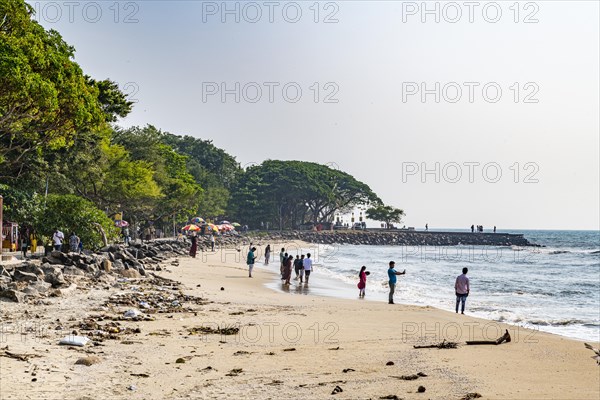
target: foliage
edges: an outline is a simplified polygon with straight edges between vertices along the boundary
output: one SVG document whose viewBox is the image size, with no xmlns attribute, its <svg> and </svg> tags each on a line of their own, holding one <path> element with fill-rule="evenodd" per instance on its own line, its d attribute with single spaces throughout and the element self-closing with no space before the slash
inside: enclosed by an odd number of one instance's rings
<svg viewBox="0 0 600 400">
<path fill-rule="evenodd" d="M 314 223 L 332 221 L 335 213 L 348 210 L 359 205 L 380 204 L 381 200 L 371 190 L 369 186 L 357 180 L 349 174 L 316 163 L 297 161 L 285 161 L 267 160 L 260 165 L 249 168 L 241 178 L 232 195 L 231 214 L 247 223 L 257 225 L 261 222 L 270 222 L 271 226 L 294 227 L 309 221 Z"/>
<path fill-rule="evenodd" d="M 2 0 L 0 6 L 0 99 L 0 178 L 11 179 L 18 178 L 26 169 L 37 168 L 45 151 L 71 146 L 78 132 L 96 129 L 104 123 L 105 115 L 98 99 L 99 91 L 97 87 L 88 83 L 78 64 L 73 61 L 74 48 L 65 43 L 59 33 L 53 30 L 47 31 L 31 18 L 34 9 L 22 0 Z"/>
<path fill-rule="evenodd" d="M 37 229 L 39 233 L 46 237 L 51 237 L 54 229 L 58 228 L 68 237 L 71 232 L 75 232 L 80 238 L 86 248 L 96 249 L 103 245 L 101 235 L 93 223 L 97 223 L 102 226 L 109 240 L 116 240 L 119 233 L 119 229 L 115 227 L 113 222 L 103 211 L 99 209 L 91 202 L 75 195 L 58 195 L 52 194 L 47 197 L 46 207 L 40 210 L 40 214 L 36 217 L 37 223 Z"/>
<path fill-rule="evenodd" d="M 389 225 L 391 223 L 400 223 L 402 219 L 405 215 L 402 209 L 395 208 L 391 206 L 377 205 L 377 206 L 367 209 L 366 213 L 366 217 L 373 220 L 378 221 L 382 221 Z"/>
<path fill-rule="evenodd" d="M 35 220 L 40 213 L 40 210 L 42 206 L 43 200 L 37 193 L 20 190 L 4 184 L 0 184 L 0 193 L 3 197 L 3 217 L 4 221 L 11 221 L 11 222 L 35 224 Z"/>
</svg>

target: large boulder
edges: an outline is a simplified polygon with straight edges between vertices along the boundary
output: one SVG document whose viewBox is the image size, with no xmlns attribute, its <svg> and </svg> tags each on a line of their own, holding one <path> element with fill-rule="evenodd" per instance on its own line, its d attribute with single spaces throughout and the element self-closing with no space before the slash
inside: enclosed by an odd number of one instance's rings
<svg viewBox="0 0 600 400">
<path fill-rule="evenodd" d="M 0 298 L 5 298 L 18 303 L 21 303 L 25 301 L 25 294 L 21 292 L 17 291 L 13 289 L 8 289 L 4 290 L 0 290 Z"/>
<path fill-rule="evenodd" d="M 62 271 L 64 275 L 69 275 L 82 276 L 86 274 L 80 269 L 73 266 L 65 266 Z"/>
<path fill-rule="evenodd" d="M 15 270 L 13 275 L 13 279 L 18 282 L 34 282 L 38 280 L 38 276 L 36 274 L 28 272 L 26 272 L 16 269 L 18 270 Z"/>
<path fill-rule="evenodd" d="M 57 287 L 66 283 L 62 270 L 58 268 L 51 269 L 53 270 L 48 269 L 45 275 L 45 282 L 50 283 L 53 287 Z M 71 268 L 73 267 L 69 267 L 67 268 Z"/>
</svg>

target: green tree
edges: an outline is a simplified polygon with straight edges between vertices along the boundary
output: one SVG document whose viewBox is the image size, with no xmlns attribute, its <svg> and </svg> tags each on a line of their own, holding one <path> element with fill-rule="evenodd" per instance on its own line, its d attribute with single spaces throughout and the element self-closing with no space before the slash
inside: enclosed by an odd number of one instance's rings
<svg viewBox="0 0 600 400">
<path fill-rule="evenodd" d="M 46 207 L 42 208 L 36 219 L 38 222 L 37 229 L 39 233 L 46 237 L 51 237 L 54 229 L 57 228 L 63 231 L 67 237 L 71 232 L 75 232 L 81 239 L 86 248 L 97 249 L 103 245 L 102 237 L 95 224 L 99 224 L 102 227 L 110 241 L 116 240 L 119 233 L 119 229 L 115 227 L 113 222 L 103 211 L 99 209 L 91 202 L 75 195 L 58 195 L 52 194 L 47 196 Z"/>
<path fill-rule="evenodd" d="M 327 222 L 333 220 L 334 213 L 347 210 L 359 205 L 380 204 L 381 200 L 377 196 L 369 187 L 345 172 L 333 169 L 327 166 L 309 162 L 267 160 L 260 165 L 249 168 L 240 179 L 238 185 L 233 189 L 230 211 L 232 215 L 247 223 L 256 225 L 262 222 L 270 222 L 271 226 L 288 227 L 295 227 L 305 222 Z"/>
<path fill-rule="evenodd" d="M 367 209 L 366 213 L 366 217 L 373 220 L 377 221 L 381 221 L 385 222 L 388 227 L 392 223 L 400 223 L 402 219 L 405 215 L 402 209 L 395 208 L 391 206 L 381 205 L 377 205 L 377 206 Z"/>
<path fill-rule="evenodd" d="M 38 169 L 41 158 L 46 150 L 71 146 L 78 132 L 93 130 L 105 123 L 105 114 L 98 99 L 99 89 L 88 83 L 78 64 L 73 61 L 74 48 L 65 43 L 59 33 L 53 30 L 47 31 L 39 24 L 31 19 L 34 10 L 22 0 L 1 0 L 0 8 L 0 179 L 16 179 L 29 169 Z"/>
</svg>

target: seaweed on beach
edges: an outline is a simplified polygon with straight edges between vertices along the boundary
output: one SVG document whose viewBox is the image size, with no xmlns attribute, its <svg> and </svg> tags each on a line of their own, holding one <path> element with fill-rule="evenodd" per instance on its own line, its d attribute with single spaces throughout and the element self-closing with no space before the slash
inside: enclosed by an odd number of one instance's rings
<svg viewBox="0 0 600 400">
<path fill-rule="evenodd" d="M 428 348 L 449 349 L 455 349 L 459 346 L 457 342 L 452 342 L 448 341 L 448 342 L 444 339 L 443 341 L 437 344 L 427 345 L 414 345 L 413 348 L 417 349 Z"/>
<path fill-rule="evenodd" d="M 230 326 L 224 325 L 225 326 L 220 326 L 216 328 L 208 326 L 194 327 L 189 329 L 189 334 L 193 335 L 196 334 L 211 334 L 232 335 L 236 335 L 239 331 L 239 327 L 234 326 Z"/>
</svg>

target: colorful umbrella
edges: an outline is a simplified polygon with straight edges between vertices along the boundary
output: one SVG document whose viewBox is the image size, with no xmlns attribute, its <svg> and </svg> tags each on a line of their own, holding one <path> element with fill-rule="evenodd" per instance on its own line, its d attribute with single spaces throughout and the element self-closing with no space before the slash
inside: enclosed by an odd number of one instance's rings
<svg viewBox="0 0 600 400">
<path fill-rule="evenodd" d="M 219 231 L 219 227 L 218 229 L 217 225 L 210 223 L 207 224 L 208 228 L 214 231 Z"/>
<path fill-rule="evenodd" d="M 201 228 L 196 225 L 192 224 L 191 224 L 183 227 L 182 230 L 187 231 L 200 231 Z"/>
<path fill-rule="evenodd" d="M 224 231 L 230 231 L 234 230 L 234 227 L 232 225 L 228 224 L 222 224 L 218 226 L 219 230 Z"/>
<path fill-rule="evenodd" d="M 230 222 L 225 220 L 224 220 L 219 223 L 219 224 L 223 225 L 225 224 L 230 225 Z"/>
<path fill-rule="evenodd" d="M 238 227 L 242 225 L 236 222 L 235 222 L 230 225 L 233 225 L 231 226 Z"/>
<path fill-rule="evenodd" d="M 115 226 L 118 227 L 126 227 L 130 224 L 127 221 L 123 220 L 116 220 L 115 222 Z"/>
<path fill-rule="evenodd" d="M 195 224 L 199 223 L 203 223 L 206 221 L 203 218 L 199 217 L 195 217 L 190 221 Z"/>
</svg>

